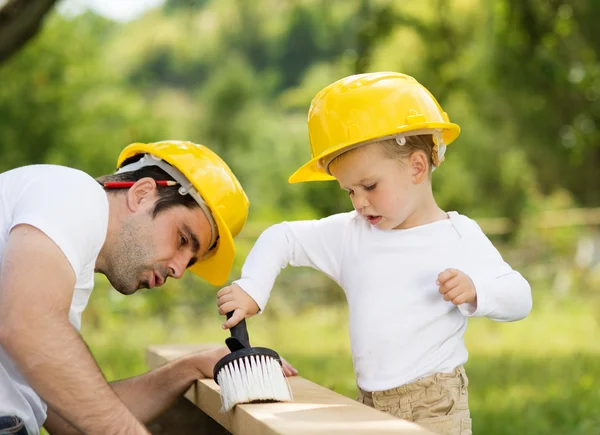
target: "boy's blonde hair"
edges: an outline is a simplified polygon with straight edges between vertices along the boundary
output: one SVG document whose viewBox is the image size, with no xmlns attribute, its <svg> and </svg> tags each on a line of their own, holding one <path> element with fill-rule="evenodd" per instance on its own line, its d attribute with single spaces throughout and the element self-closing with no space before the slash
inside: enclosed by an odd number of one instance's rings
<svg viewBox="0 0 600 435">
<path fill-rule="evenodd" d="M 376 143 L 382 145 L 385 156 L 392 159 L 400 160 L 409 157 L 414 151 L 422 151 L 427 158 L 428 166 L 428 172 L 431 173 L 434 166 L 434 147 L 433 136 L 430 134 L 423 134 L 425 135 L 404 136 L 405 143 L 401 146 L 396 139 L 397 138 L 386 139 Z"/>
<path fill-rule="evenodd" d="M 408 157 L 414 152 L 421 151 L 427 156 L 428 168 L 429 175 L 431 171 L 441 163 L 438 159 L 437 151 L 431 134 L 422 134 L 420 135 L 405 136 L 399 139 L 392 137 L 362 145 L 380 145 L 386 157 L 400 161 Z M 346 155 L 354 149 L 361 148 L 358 146 L 334 157 L 327 165 L 328 173 L 331 163 L 338 162 Z"/>
</svg>

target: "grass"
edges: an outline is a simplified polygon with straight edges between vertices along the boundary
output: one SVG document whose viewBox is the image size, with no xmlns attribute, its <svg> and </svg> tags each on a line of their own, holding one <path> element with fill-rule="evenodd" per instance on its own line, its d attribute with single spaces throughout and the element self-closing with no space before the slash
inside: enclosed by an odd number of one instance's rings
<svg viewBox="0 0 600 435">
<path fill-rule="evenodd" d="M 583 435 L 600 434 L 600 339 L 600 328 L 593 306 L 582 298 L 555 300 L 538 296 L 534 302 L 534 311 L 526 320 L 513 323 L 498 323 L 485 319 L 470 320 L 466 341 L 471 356 L 466 366 L 470 382 L 470 404 L 475 433 L 494 435 L 509 434 L 562 434 Z M 356 388 L 350 355 L 346 311 L 344 307 L 312 308 L 300 314 L 261 315 L 251 320 L 250 329 L 253 344 L 274 348 L 293 364 L 303 376 L 349 397 L 356 398 Z M 109 379 L 131 376 L 145 370 L 143 349 L 149 344 L 214 342 L 222 343 L 228 334 L 220 329 L 221 319 L 216 314 L 197 319 L 183 313 L 171 312 L 168 320 L 153 318 L 132 318 L 128 315 L 112 315 L 95 326 L 86 324 L 83 333 L 100 365 Z"/>
</svg>

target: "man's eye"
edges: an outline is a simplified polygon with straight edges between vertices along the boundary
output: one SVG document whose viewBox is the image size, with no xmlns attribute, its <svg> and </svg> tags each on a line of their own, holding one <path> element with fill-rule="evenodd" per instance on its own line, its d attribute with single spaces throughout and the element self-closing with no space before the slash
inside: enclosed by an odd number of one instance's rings
<svg viewBox="0 0 600 435">
<path fill-rule="evenodd" d="M 352 196 L 354 192 L 353 190 L 349 190 L 347 191 L 349 196 Z"/>
<path fill-rule="evenodd" d="M 365 190 L 370 191 L 374 190 L 376 188 L 377 184 L 377 183 L 374 184 L 366 186 L 364 186 Z"/>
<path fill-rule="evenodd" d="M 187 239 L 183 236 L 181 236 L 180 239 L 180 244 L 183 246 L 187 244 Z"/>
</svg>

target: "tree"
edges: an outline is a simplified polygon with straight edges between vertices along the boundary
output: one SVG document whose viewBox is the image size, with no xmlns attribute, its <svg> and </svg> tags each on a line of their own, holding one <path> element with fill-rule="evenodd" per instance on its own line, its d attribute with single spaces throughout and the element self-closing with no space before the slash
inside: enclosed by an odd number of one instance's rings
<svg viewBox="0 0 600 435">
<path fill-rule="evenodd" d="M 35 36 L 41 27 L 44 18 L 54 5 L 57 0 L 8 0 L 6 4 L 0 8 L 0 63 L 5 61 L 14 54 L 28 41 Z"/>
</svg>

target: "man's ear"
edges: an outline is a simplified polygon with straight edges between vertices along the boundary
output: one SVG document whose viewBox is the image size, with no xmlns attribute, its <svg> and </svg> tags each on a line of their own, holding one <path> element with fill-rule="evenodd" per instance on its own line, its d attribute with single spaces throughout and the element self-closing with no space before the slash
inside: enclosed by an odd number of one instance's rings
<svg viewBox="0 0 600 435">
<path fill-rule="evenodd" d="M 127 204 L 131 211 L 136 211 L 149 201 L 154 202 L 157 190 L 156 183 L 154 179 L 150 177 L 144 177 L 134 183 L 134 185 L 129 188 L 127 195 Z"/>
<path fill-rule="evenodd" d="M 428 177 L 429 173 L 429 165 L 427 157 L 423 151 L 414 151 L 409 158 L 409 165 L 411 172 L 413 184 L 419 184 L 423 182 Z"/>
</svg>

